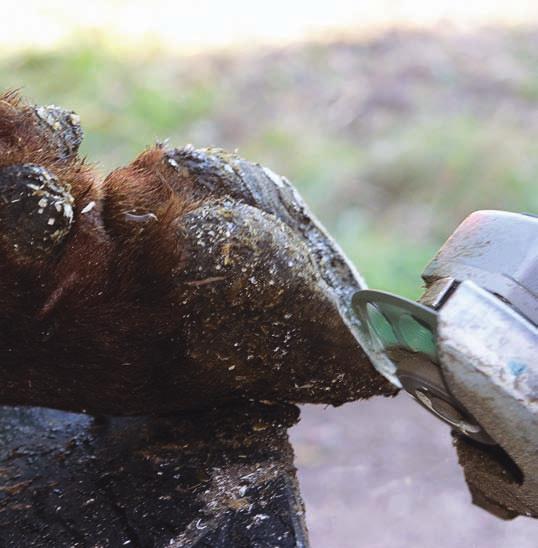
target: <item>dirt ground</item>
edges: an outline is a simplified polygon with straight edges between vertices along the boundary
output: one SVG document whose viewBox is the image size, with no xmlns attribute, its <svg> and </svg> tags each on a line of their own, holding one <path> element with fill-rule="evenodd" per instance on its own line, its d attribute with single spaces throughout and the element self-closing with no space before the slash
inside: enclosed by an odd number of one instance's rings
<svg viewBox="0 0 538 548">
<path fill-rule="evenodd" d="M 301 422 L 291 432 L 305 506 L 312 548 L 533 548 L 537 547 L 538 521 L 520 517 L 510 521 L 502 521 L 473 506 L 446 427 L 425 412 L 403 393 L 394 399 L 377 398 L 336 408 L 324 408 L 320 406 L 303 406 Z"/>
</svg>

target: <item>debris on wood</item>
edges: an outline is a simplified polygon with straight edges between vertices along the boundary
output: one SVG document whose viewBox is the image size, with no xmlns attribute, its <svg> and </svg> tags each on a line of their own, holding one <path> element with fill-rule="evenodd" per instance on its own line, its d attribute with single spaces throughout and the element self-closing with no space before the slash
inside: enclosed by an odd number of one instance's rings
<svg viewBox="0 0 538 548">
<path fill-rule="evenodd" d="M 0 547 L 60 547 L 111 546 L 193 548 L 215 548 L 277 546 L 281 548 L 307 548 L 307 539 L 303 507 L 296 481 L 292 450 L 287 437 L 287 429 L 297 421 L 298 409 L 293 406 L 249 404 L 242 407 L 206 411 L 165 418 L 117 418 L 96 422 L 90 417 L 51 410 L 20 408 L 0 408 L 0 464 L 2 475 L 0 494 Z"/>
</svg>

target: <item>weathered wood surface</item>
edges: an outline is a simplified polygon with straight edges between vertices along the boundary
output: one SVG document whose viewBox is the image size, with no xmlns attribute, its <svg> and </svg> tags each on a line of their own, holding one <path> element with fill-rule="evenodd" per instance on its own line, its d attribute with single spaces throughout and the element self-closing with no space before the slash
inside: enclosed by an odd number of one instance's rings
<svg viewBox="0 0 538 548">
<path fill-rule="evenodd" d="M 170 547 L 225 548 L 258 547 L 301 548 L 307 545 L 304 511 L 296 482 L 292 451 L 287 438 L 287 428 L 297 420 L 298 410 L 294 406 L 250 405 L 240 408 L 209 411 L 181 417 L 155 418 L 120 418 L 97 421 L 87 416 L 33 408 L 0 408 L 0 544 L 1 548 L 54 547 Z"/>
</svg>

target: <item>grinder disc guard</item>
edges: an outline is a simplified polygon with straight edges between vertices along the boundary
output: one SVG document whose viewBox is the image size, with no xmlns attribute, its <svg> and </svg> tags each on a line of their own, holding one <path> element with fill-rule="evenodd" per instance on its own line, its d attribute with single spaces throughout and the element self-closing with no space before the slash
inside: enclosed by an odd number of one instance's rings
<svg viewBox="0 0 538 548">
<path fill-rule="evenodd" d="M 353 308 L 361 322 L 363 334 L 367 342 L 366 346 L 375 367 L 391 381 L 396 377 L 400 385 L 423 407 L 440 419 L 476 441 L 487 444 L 496 444 L 473 417 L 452 395 L 445 384 L 439 364 L 436 342 L 437 332 L 437 312 L 423 305 L 386 292 L 371 290 L 361 290 L 354 294 L 352 302 Z M 386 359 L 392 364 L 392 373 L 387 375 Z M 383 360 L 378 361 L 375 356 L 383 356 Z"/>
</svg>

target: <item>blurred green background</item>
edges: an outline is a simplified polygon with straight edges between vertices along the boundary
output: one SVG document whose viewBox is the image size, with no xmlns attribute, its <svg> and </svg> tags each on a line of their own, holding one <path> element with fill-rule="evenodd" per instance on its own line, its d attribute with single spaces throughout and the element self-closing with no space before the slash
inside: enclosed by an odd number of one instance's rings
<svg viewBox="0 0 538 548">
<path fill-rule="evenodd" d="M 304 197 L 359 268 L 370 286 L 391 290 L 416 298 L 420 293 L 420 272 L 436 250 L 468 212 L 481 208 L 497 208 L 538 213 L 538 30 L 490 29 L 465 32 L 387 31 L 371 37 L 337 39 L 193 54 L 167 53 L 161 48 L 121 49 L 98 33 L 82 35 L 57 49 L 19 50 L 0 56 L 0 88 L 19 88 L 32 102 L 63 105 L 80 113 L 86 134 L 82 151 L 103 173 L 130 160 L 147 145 L 167 138 L 172 145 L 218 146 L 238 150 L 244 157 L 267 165 L 296 183 Z"/>
</svg>

